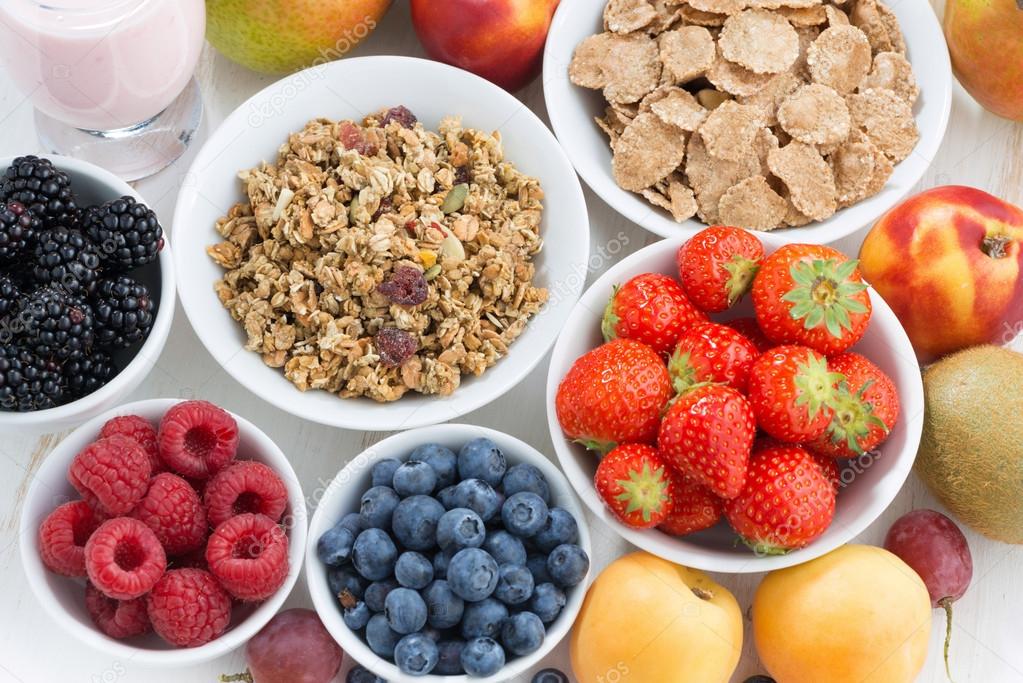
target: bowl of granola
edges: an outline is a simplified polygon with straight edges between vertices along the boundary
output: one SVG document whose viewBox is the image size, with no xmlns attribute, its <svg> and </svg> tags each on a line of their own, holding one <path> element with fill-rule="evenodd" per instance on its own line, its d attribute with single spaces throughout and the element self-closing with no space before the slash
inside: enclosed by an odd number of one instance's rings
<svg viewBox="0 0 1023 683">
<path fill-rule="evenodd" d="M 175 237 L 183 246 L 176 260 L 183 307 L 205 347 L 241 385 L 285 411 L 323 424 L 366 430 L 396 430 L 443 422 L 480 407 L 508 391 L 536 365 L 552 345 L 582 289 L 588 255 L 588 220 L 581 188 L 569 161 L 548 129 L 515 98 L 475 75 L 435 62 L 401 57 L 373 57 L 337 61 L 303 71 L 266 88 L 230 115 L 197 155 L 175 210 Z"/>
<path fill-rule="evenodd" d="M 927 3 L 886 3 L 882 0 L 563 0 L 554 19 L 545 51 L 544 90 L 552 126 L 578 172 L 597 194 L 621 214 L 662 237 L 690 236 L 708 224 L 720 223 L 775 233 L 762 236 L 766 242 L 779 245 L 794 238 L 807 243 L 831 243 L 871 223 L 899 200 L 921 179 L 943 139 L 951 105 L 951 69 L 939 23 Z"/>
</svg>

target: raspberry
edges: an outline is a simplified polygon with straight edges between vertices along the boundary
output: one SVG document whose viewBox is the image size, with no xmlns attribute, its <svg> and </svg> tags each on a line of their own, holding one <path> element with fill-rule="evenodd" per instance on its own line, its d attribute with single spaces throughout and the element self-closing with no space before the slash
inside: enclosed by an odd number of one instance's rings
<svg viewBox="0 0 1023 683">
<path fill-rule="evenodd" d="M 121 517 L 104 522 L 91 536 L 85 546 L 85 561 L 87 573 L 93 584 L 106 596 L 120 600 L 131 600 L 147 593 L 165 572 L 167 563 L 165 552 L 154 532 L 142 522 L 131 518 Z"/>
<path fill-rule="evenodd" d="M 289 570 L 288 553 L 288 539 L 282 528 L 265 515 L 246 513 L 232 518 L 218 526 L 210 537 L 207 545 L 206 558 L 212 573 L 232 596 L 242 601 L 258 601 L 268 598 L 280 588 L 287 576 Z"/>
<path fill-rule="evenodd" d="M 252 461 L 240 461 L 216 474 L 208 483 L 205 489 L 204 498 L 209 524 L 215 528 L 233 516 L 245 513 L 256 513 L 268 516 L 274 523 L 279 522 L 286 508 L 288 500 L 288 492 L 277 473 L 265 464 Z"/>
<path fill-rule="evenodd" d="M 146 494 L 151 473 L 150 462 L 144 450 L 133 440 L 121 435 L 114 435 L 92 443 L 76 455 L 68 471 L 68 480 L 89 504 L 113 516 L 128 514 Z"/>
<path fill-rule="evenodd" d="M 182 477 L 169 473 L 161 473 L 151 480 L 148 492 L 130 515 L 141 521 L 153 530 L 168 555 L 173 556 L 180 555 L 201 547 L 205 541 L 208 528 L 205 510 L 196 491 Z"/>
<path fill-rule="evenodd" d="M 98 514 L 84 501 L 72 501 L 59 506 L 48 515 L 39 528 L 38 541 L 40 555 L 44 564 L 50 571 L 66 576 L 77 577 L 86 575 L 84 548 L 88 539 L 100 524 L 101 520 Z"/>
<path fill-rule="evenodd" d="M 85 599 L 87 611 L 95 624 L 105 634 L 116 639 L 124 639 L 147 632 L 151 627 L 144 598 L 121 601 L 106 596 L 89 582 L 86 586 Z"/>
<path fill-rule="evenodd" d="M 238 427 L 233 417 L 222 409 L 206 401 L 193 400 L 180 403 L 171 408 L 164 416 L 158 431 L 158 445 L 161 458 L 169 468 L 186 477 L 206 479 L 227 465 L 235 457 L 238 444 Z"/>
<path fill-rule="evenodd" d="M 163 470 L 163 464 L 159 456 L 159 451 L 157 445 L 157 434 L 155 429 L 148 420 L 136 415 L 127 415 L 113 418 L 105 423 L 101 429 L 98 437 L 103 438 L 118 434 L 128 437 L 136 441 L 143 449 L 149 457 L 151 464 L 151 471 L 154 475 Z"/>
<path fill-rule="evenodd" d="M 207 643 L 219 637 L 226 629 L 231 619 L 231 599 L 210 573 L 202 569 L 186 569 L 169 570 L 154 587 L 147 598 L 147 609 L 154 631 L 168 642 L 179 647 L 196 647 Z"/>
</svg>

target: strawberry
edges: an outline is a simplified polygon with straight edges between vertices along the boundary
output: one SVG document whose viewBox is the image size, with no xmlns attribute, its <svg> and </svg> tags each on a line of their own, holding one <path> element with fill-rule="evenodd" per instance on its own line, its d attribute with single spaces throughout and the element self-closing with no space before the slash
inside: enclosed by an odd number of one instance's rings
<svg viewBox="0 0 1023 683">
<path fill-rule="evenodd" d="M 764 247 L 755 235 L 741 228 L 722 226 L 711 226 L 697 233 L 678 250 L 676 258 L 682 286 L 692 302 L 704 312 L 719 312 L 730 308 L 748 291 L 764 258 Z"/>
<path fill-rule="evenodd" d="M 737 331 L 751 341 L 760 353 L 764 352 L 775 346 L 763 333 L 755 317 L 743 317 L 725 321 L 724 320 L 723 324 Z"/>
<path fill-rule="evenodd" d="M 846 379 L 838 386 L 838 394 L 834 403 L 834 415 L 824 434 L 806 445 L 815 453 L 836 458 L 851 458 L 875 448 L 886 439 L 899 415 L 899 399 L 893 381 L 867 358 L 852 352 L 847 352 L 828 359 L 831 371 L 843 374 Z"/>
<path fill-rule="evenodd" d="M 776 347 L 758 357 L 751 366 L 749 373 L 748 396 L 759 427 L 769 435 L 782 442 L 794 443 L 816 439 L 824 432 L 832 418 L 832 408 L 838 393 L 838 385 L 845 377 L 828 369 L 827 359 L 810 348 L 794 345 Z"/>
<path fill-rule="evenodd" d="M 753 343 L 732 328 L 716 323 L 709 322 L 696 325 L 681 336 L 669 361 L 668 366 L 675 390 L 681 393 L 696 384 L 708 382 L 726 384 L 741 392 L 746 392 L 749 368 L 759 353 Z"/>
<path fill-rule="evenodd" d="M 556 414 L 565 435 L 593 449 L 606 453 L 618 443 L 653 443 L 656 439 L 661 413 L 673 393 L 667 368 L 659 355 L 649 347 L 633 340 L 619 339 L 610 342 L 588 352 L 576 360 L 558 387 L 556 398 Z"/>
<path fill-rule="evenodd" d="M 745 486 L 737 497 L 725 502 L 725 516 L 744 542 L 759 554 L 781 554 L 807 545 L 822 534 L 831 523 L 835 510 L 836 490 L 829 474 L 818 459 L 800 446 L 789 445 L 755 451 L 751 457 Z"/>
<path fill-rule="evenodd" d="M 849 259 L 833 248 L 817 245 L 790 244 L 782 247 L 766 258 L 753 284 L 753 300 L 756 317 L 765 335 L 777 344 L 802 344 L 827 355 L 833 355 L 846 350 L 862 337 L 867 327 L 871 312 L 870 298 L 857 267 L 858 261 Z"/>
<path fill-rule="evenodd" d="M 722 518 L 724 501 L 702 485 L 677 472 L 672 472 L 672 486 L 671 490 L 672 504 L 670 513 L 658 526 L 658 530 L 673 536 L 684 536 L 714 526 Z"/>
<path fill-rule="evenodd" d="M 724 385 L 706 384 L 694 388 L 679 396 L 669 408 L 662 421 L 658 437 L 659 450 L 668 463 L 723 498 L 732 498 L 739 494 L 745 480 L 747 463 L 756 431 L 753 412 L 745 398 L 736 390 Z"/>
<path fill-rule="evenodd" d="M 594 482 L 597 491 L 608 508 L 620 522 L 632 528 L 652 528 L 665 520 L 672 508 L 672 499 L 671 495 L 672 481 L 669 469 L 654 447 L 644 444 L 624 444 L 613 449 L 602 459 L 595 473 Z"/>
<path fill-rule="evenodd" d="M 605 310 L 602 322 L 602 331 L 606 341 L 621 338 L 633 339 L 648 345 L 660 354 L 670 352 L 679 336 L 695 323 L 705 321 L 707 317 L 694 307 L 679 284 L 669 276 L 657 273 L 645 273 L 632 278 L 623 285 L 615 288 Z"/>
</svg>

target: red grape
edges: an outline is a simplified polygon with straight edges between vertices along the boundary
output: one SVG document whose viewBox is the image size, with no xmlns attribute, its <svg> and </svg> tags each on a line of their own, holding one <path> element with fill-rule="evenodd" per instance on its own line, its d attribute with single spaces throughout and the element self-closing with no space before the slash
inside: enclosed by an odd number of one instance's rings
<svg viewBox="0 0 1023 683">
<path fill-rule="evenodd" d="M 291 609 L 278 614 L 251 639 L 246 647 L 246 656 L 253 683 L 330 683 L 340 668 L 344 653 L 327 631 L 314 611 L 306 609 Z"/>
<path fill-rule="evenodd" d="M 946 516 L 933 510 L 921 509 L 908 513 L 896 521 L 889 530 L 884 543 L 885 548 L 899 557 L 918 573 L 926 586 L 934 608 L 941 607 L 946 611 L 947 621 L 945 648 L 945 663 L 948 670 L 948 650 L 951 633 L 952 605 L 966 592 L 973 576 L 973 562 L 966 538 L 954 522 Z"/>
</svg>

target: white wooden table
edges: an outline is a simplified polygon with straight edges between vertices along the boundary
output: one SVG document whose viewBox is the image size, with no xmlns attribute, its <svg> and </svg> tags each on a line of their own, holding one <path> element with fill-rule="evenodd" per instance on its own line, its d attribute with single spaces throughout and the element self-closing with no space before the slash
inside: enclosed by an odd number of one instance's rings
<svg viewBox="0 0 1023 683">
<path fill-rule="evenodd" d="M 219 674 L 244 670 L 242 651 L 208 664 L 175 671 L 149 670 L 129 660 L 116 661 L 88 649 L 62 631 L 40 609 L 26 584 L 19 557 L 18 517 L 33 472 L 63 435 L 29 436 L 5 433 L 0 441 L 0 683 L 53 683 L 67 681 L 91 683 L 165 683 L 182 681 L 212 683 Z M 338 430 L 299 420 L 255 398 L 224 373 L 199 342 L 179 306 L 168 344 L 153 372 L 129 400 L 156 397 L 201 397 L 222 405 L 257 423 L 290 455 L 310 500 L 352 457 L 387 434 Z M 952 650 L 954 679 L 959 683 L 1023 683 L 1023 651 L 1019 637 L 1023 603 L 1023 549 L 994 543 L 968 532 L 975 563 L 973 587 L 957 605 Z M 949 183 L 973 185 L 1017 203 L 1023 203 L 1023 127 L 984 113 L 957 84 L 948 136 L 920 188 Z M 274 80 L 230 63 L 207 45 L 198 70 L 206 105 L 205 122 L 192 151 L 165 171 L 138 184 L 138 189 L 170 227 L 177 192 L 192 157 L 212 128 L 249 96 Z M 489 426 L 516 435 L 545 453 L 553 454 L 542 402 L 548 363 L 543 363 L 505 397 L 463 418 L 465 422 Z M 38 152 L 30 106 L 0 71 L 0 155 Z M 621 243 L 623 257 L 655 239 L 622 218 L 587 190 L 594 252 L 614 239 Z M 410 24 L 408 5 L 400 0 L 357 54 L 422 54 Z M 892 521 L 910 509 L 938 505 L 913 475 L 889 510 L 858 540 L 878 544 Z M 595 571 L 631 547 L 591 516 L 586 520 L 595 534 Z M 940 654 L 944 620 L 935 612 L 930 654 L 920 682 L 940 683 L 946 680 Z M 735 594 L 741 605 L 748 606 L 761 575 L 721 575 L 716 577 Z M 732 681 L 739 683 L 754 673 L 762 673 L 747 629 L 743 660 Z M 519 96 L 546 121 L 541 84 L 535 82 Z M 569 672 L 567 646 L 564 642 L 546 664 Z M 311 604 L 302 578 L 289 599 L 289 607 Z M 855 254 L 863 231 L 837 246 Z M 600 266 L 589 274 L 591 281 L 612 263 L 604 259 L 591 259 Z"/>
</svg>

